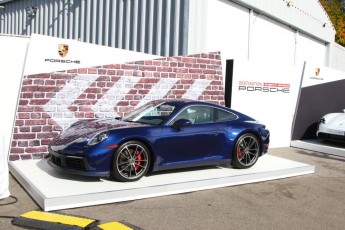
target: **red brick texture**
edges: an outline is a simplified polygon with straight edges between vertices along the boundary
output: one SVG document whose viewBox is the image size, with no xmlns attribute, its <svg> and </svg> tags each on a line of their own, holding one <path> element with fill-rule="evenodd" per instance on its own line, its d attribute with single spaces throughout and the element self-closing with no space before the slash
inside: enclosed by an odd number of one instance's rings
<svg viewBox="0 0 345 230">
<path fill-rule="evenodd" d="M 187 56 L 170 57 L 147 61 L 141 61 L 123 64 L 113 64 L 90 68 L 86 68 L 24 76 L 21 89 L 10 152 L 10 160 L 31 159 L 38 159 L 43 157 L 47 152 L 49 141 L 72 123 L 80 119 L 103 118 L 122 116 L 148 101 L 161 98 L 187 98 L 211 102 L 224 105 L 224 92 L 220 52 Z"/>
</svg>

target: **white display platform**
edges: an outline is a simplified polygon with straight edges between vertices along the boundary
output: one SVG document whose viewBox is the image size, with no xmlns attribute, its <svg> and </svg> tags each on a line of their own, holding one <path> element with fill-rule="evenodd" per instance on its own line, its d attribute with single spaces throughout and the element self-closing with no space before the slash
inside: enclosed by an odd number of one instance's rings
<svg viewBox="0 0 345 230">
<path fill-rule="evenodd" d="M 125 183 L 108 180 L 62 174 L 57 173 L 48 165 L 46 160 L 31 160 L 13 161 L 9 163 L 10 171 L 43 210 L 47 211 L 79 207 L 110 203 L 175 194 L 235 185 L 265 181 L 301 175 L 314 173 L 315 166 L 289 160 L 269 155 L 265 155 L 259 159 L 256 165 L 249 169 L 236 169 L 229 167 L 212 167 L 174 171 L 154 174 L 143 178 L 136 182 Z"/>
<path fill-rule="evenodd" d="M 318 139 L 312 139 L 308 140 L 301 140 L 291 141 L 291 146 L 294 147 L 309 150 L 328 154 L 340 156 L 345 157 L 345 144 L 337 143 L 335 142 L 325 141 Z"/>
</svg>

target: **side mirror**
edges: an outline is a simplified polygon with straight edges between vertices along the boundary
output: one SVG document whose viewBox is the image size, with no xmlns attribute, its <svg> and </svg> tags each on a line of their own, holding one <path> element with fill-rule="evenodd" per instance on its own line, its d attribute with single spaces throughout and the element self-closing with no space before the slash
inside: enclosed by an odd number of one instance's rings
<svg viewBox="0 0 345 230">
<path fill-rule="evenodd" d="M 172 128 L 177 130 L 181 130 L 181 128 L 186 127 L 192 125 L 192 122 L 190 120 L 186 119 L 180 119 L 176 121 L 172 126 Z"/>
</svg>

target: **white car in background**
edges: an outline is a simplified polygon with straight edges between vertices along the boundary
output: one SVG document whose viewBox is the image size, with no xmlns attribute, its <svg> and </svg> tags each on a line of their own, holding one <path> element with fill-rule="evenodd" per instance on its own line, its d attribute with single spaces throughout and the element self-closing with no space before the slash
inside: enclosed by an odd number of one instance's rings
<svg viewBox="0 0 345 230">
<path fill-rule="evenodd" d="M 316 134 L 318 138 L 334 141 L 345 142 L 345 110 L 344 108 L 343 113 L 330 113 L 325 115 L 320 119 Z"/>
</svg>

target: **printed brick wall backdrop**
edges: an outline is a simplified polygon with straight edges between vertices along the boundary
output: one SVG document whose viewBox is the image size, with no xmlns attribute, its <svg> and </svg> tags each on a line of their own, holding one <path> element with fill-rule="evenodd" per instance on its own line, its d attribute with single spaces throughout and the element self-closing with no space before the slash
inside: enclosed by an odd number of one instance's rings
<svg viewBox="0 0 345 230">
<path fill-rule="evenodd" d="M 145 61 L 122 64 L 115 64 L 50 73 L 24 76 L 19 101 L 10 153 L 10 160 L 31 159 L 42 158 L 47 152 L 47 146 L 50 140 L 60 132 L 79 119 L 102 118 L 111 118 L 124 115 L 150 100 L 164 98 L 185 98 L 208 101 L 218 104 L 224 105 L 224 92 L 220 52 L 164 58 L 150 61 Z"/>
</svg>

